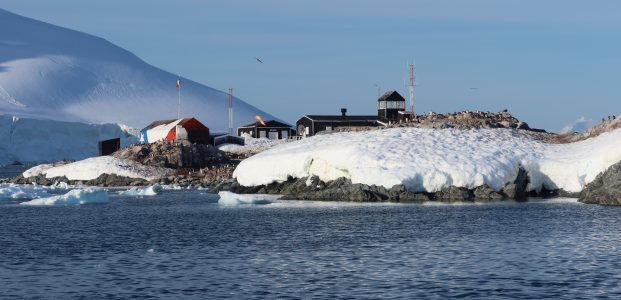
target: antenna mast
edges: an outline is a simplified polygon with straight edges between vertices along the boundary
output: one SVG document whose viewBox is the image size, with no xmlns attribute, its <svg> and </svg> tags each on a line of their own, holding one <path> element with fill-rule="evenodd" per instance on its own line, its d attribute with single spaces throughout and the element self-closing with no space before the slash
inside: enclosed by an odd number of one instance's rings
<svg viewBox="0 0 621 300">
<path fill-rule="evenodd" d="M 233 135 L 233 88 L 229 88 L 228 91 L 228 131 L 229 135 Z"/>
<path fill-rule="evenodd" d="M 414 66 L 413 64 L 409 64 L 409 73 L 410 77 L 409 88 L 410 107 L 411 121 L 413 121 L 416 116 L 415 112 L 414 111 L 414 87 L 415 83 Z"/>
</svg>

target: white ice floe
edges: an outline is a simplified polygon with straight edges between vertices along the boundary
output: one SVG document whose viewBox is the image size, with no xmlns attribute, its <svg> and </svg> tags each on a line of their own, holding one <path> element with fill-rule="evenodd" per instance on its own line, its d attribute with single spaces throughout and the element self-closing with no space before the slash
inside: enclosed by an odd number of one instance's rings
<svg viewBox="0 0 621 300">
<path fill-rule="evenodd" d="M 88 180 L 95 179 L 104 173 L 133 178 L 141 178 L 147 180 L 151 180 L 166 176 L 171 175 L 175 172 L 170 169 L 143 165 L 133 161 L 121 159 L 110 156 L 102 156 L 100 157 L 95 157 L 60 166 L 48 168 L 43 168 L 35 167 L 24 172 L 24 177 L 28 176 L 35 176 L 39 174 L 32 169 L 39 171 L 48 178 L 65 176 L 70 180 Z"/>
<path fill-rule="evenodd" d="M 270 195 L 259 195 L 241 194 L 237 194 L 230 192 L 226 191 L 222 191 L 218 193 L 219 197 L 218 204 L 226 206 L 231 206 L 249 204 L 269 204 L 278 196 Z"/>
<path fill-rule="evenodd" d="M 49 196 L 48 189 L 44 187 L 32 185 L 3 184 L 0 184 L 0 200 L 18 200 L 31 199 Z"/>
<path fill-rule="evenodd" d="M 161 185 L 157 184 L 155 184 L 155 185 L 144 188 L 132 187 L 131 189 L 124 191 L 119 192 L 119 195 L 130 196 L 153 196 L 157 195 L 161 193 L 163 189 Z"/>
<path fill-rule="evenodd" d="M 77 205 L 89 203 L 108 203 L 108 198 L 107 191 L 103 189 L 89 188 L 79 189 L 72 190 L 63 195 L 54 196 L 50 197 L 42 198 L 20 203 L 20 204 L 25 205 Z"/>
<path fill-rule="evenodd" d="M 530 189 L 537 189 L 543 186 L 550 188 L 562 188 L 570 192 L 578 192 L 599 173 L 614 163 L 621 161 L 621 129 L 587 140 L 571 144 L 549 144 L 541 142 L 519 131 L 506 129 L 483 129 L 466 131 L 451 129 L 440 130 L 411 128 L 396 128 L 361 132 L 348 132 L 317 136 L 276 146 L 242 161 L 233 173 L 241 185 L 253 186 L 286 180 L 288 176 L 301 178 L 314 174 L 326 182 L 341 177 L 349 178 L 354 183 L 382 185 L 389 188 L 397 184 L 404 184 L 409 190 L 435 192 L 449 185 L 471 188 L 486 184 L 496 190 L 515 180 L 520 166 L 525 168 L 531 179 Z"/>
</svg>

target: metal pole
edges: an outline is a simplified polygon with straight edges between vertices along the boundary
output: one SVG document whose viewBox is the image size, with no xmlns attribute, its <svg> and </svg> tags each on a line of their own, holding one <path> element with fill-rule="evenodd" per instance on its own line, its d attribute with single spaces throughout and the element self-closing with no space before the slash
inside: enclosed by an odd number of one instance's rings
<svg viewBox="0 0 621 300">
<path fill-rule="evenodd" d="M 178 112 L 177 119 L 180 119 L 181 103 L 181 99 L 180 94 L 181 86 L 180 79 L 178 76 L 177 86 L 178 84 L 177 90 L 178 88 Z"/>
</svg>

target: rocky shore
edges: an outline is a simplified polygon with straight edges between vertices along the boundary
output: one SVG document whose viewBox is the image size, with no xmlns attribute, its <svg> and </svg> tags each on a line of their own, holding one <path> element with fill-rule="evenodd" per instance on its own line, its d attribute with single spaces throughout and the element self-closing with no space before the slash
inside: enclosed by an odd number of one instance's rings
<svg viewBox="0 0 621 300">
<path fill-rule="evenodd" d="M 529 182 L 525 171 L 520 169 L 518 176 L 514 182 L 506 185 L 501 191 L 497 192 L 485 185 L 472 189 L 451 186 L 434 193 L 408 191 L 404 185 L 396 185 L 391 188 L 376 185 L 354 184 L 348 179 L 342 178 L 328 182 L 323 182 L 316 176 L 297 179 L 291 178 L 283 182 L 251 187 L 242 186 L 233 178 L 212 187 L 212 192 L 227 191 L 244 194 L 279 194 L 283 195 L 281 199 L 294 200 L 348 201 L 361 202 L 380 202 L 384 201 L 399 202 L 419 202 L 430 201 L 453 202 L 475 201 L 480 202 L 494 201 L 506 199 L 523 200 L 530 196 L 536 196 L 551 193 L 543 190 L 540 194 L 527 193 L 526 188 Z"/>
<path fill-rule="evenodd" d="M 188 142 L 177 142 L 164 141 L 145 145 L 134 145 L 115 152 L 112 156 L 122 159 L 135 161 L 144 165 L 174 169 L 176 174 L 149 181 L 142 179 L 125 177 L 112 174 L 103 174 L 93 180 L 69 180 L 65 177 L 46 178 L 43 174 L 26 178 L 20 175 L 7 181 L 11 183 L 22 184 L 52 185 L 61 182 L 73 185 L 81 185 L 111 187 L 136 186 L 147 186 L 157 183 L 165 185 L 175 185 L 183 187 L 191 186 L 196 187 L 207 187 L 215 185 L 231 178 L 233 172 L 239 161 L 231 158 L 225 153 L 212 146 L 200 144 L 192 144 Z"/>
</svg>

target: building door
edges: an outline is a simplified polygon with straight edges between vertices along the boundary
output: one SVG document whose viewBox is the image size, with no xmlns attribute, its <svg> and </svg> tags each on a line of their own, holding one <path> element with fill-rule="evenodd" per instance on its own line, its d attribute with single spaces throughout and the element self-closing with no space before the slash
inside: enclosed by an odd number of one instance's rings
<svg viewBox="0 0 621 300">
<path fill-rule="evenodd" d="M 288 130 L 283 130 L 281 133 L 282 139 L 288 139 Z"/>
<path fill-rule="evenodd" d="M 277 140 L 278 138 L 278 132 L 276 131 L 270 131 L 268 134 L 268 138 L 271 140 Z"/>
<path fill-rule="evenodd" d="M 266 131 L 259 131 L 259 137 L 261 138 L 265 138 L 266 136 Z"/>
</svg>

